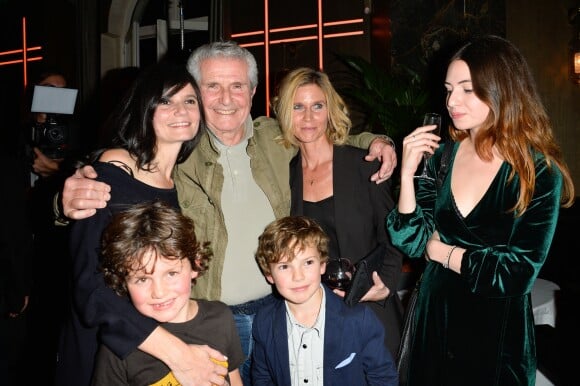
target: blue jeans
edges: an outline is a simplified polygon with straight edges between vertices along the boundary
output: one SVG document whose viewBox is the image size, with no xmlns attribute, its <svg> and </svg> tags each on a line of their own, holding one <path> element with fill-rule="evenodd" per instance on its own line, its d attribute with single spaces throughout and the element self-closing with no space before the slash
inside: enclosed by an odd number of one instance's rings
<svg viewBox="0 0 580 386">
<path fill-rule="evenodd" d="M 252 326 L 255 315 L 260 308 L 274 301 L 275 299 L 273 295 L 266 295 L 268 296 L 241 304 L 230 306 L 238 332 L 243 352 L 246 359 L 239 368 L 242 380 L 244 385 L 251 385 L 251 355 L 254 342 L 252 336 Z"/>
</svg>

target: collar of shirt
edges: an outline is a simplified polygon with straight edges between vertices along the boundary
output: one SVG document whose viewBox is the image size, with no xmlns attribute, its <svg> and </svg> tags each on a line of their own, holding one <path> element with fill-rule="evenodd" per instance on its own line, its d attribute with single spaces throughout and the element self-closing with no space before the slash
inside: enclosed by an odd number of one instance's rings
<svg viewBox="0 0 580 386">
<path fill-rule="evenodd" d="M 303 385 L 306 379 L 310 386 L 323 386 L 324 342 L 324 332 L 326 295 L 324 289 L 321 284 L 322 294 L 322 298 L 319 312 L 316 321 L 312 327 L 305 326 L 297 322 L 289 308 L 287 302 L 285 302 L 286 310 L 286 320 L 289 348 L 289 362 L 292 385 Z"/>
<path fill-rule="evenodd" d="M 238 147 L 241 145 L 243 145 L 244 150 L 249 139 L 253 136 L 253 121 L 251 116 L 248 116 L 244 124 L 244 136 L 238 144 L 232 146 L 228 146 L 222 143 L 222 142 L 215 134 L 212 130 L 208 128 L 207 133 L 208 131 L 210 137 L 218 150 L 221 151 L 224 149 Z"/>
</svg>

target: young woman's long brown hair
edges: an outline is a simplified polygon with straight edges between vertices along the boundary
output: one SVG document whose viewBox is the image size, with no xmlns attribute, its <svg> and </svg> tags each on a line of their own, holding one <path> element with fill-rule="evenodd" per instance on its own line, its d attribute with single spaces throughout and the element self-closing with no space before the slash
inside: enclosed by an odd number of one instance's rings
<svg viewBox="0 0 580 386">
<path fill-rule="evenodd" d="M 492 160 L 492 147 L 496 147 L 499 152 L 513 168 L 511 179 L 517 174 L 520 182 L 520 195 L 513 209 L 519 216 L 525 211 L 533 196 L 535 185 L 535 153 L 544 154 L 548 168 L 554 163 L 561 171 L 563 178 L 561 201 L 563 207 L 570 207 L 574 201 L 574 185 L 568 168 L 563 158 L 560 148 L 555 139 L 549 117 L 537 91 L 535 82 L 527 63 L 518 49 L 505 39 L 495 36 L 486 36 L 475 40 L 461 48 L 450 60 L 463 60 L 469 67 L 473 89 L 478 98 L 489 106 L 490 112 L 475 140 L 475 147 L 478 155 L 485 160 Z M 468 133 L 450 127 L 450 137 L 456 141 L 463 139 Z"/>
</svg>

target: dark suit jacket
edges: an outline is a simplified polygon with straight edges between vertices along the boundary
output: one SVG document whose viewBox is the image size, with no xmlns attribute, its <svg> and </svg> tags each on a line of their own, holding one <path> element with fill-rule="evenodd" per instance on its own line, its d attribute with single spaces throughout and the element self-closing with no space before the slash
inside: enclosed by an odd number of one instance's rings
<svg viewBox="0 0 580 386">
<path fill-rule="evenodd" d="M 324 285 L 326 297 L 324 343 L 324 385 L 355 385 L 359 386 L 370 385 L 398 386 L 398 376 L 392 355 L 383 343 L 384 337 L 384 329 L 374 313 L 367 306 L 359 305 L 348 307 L 341 299 Z M 259 310 L 253 322 L 253 333 L 255 344 L 252 353 L 253 357 L 252 376 L 254 386 L 270 386 L 274 385 L 287 386 L 291 384 L 289 361 L 288 339 L 286 323 L 286 309 L 284 299 L 279 300 Z"/>
<path fill-rule="evenodd" d="M 335 207 L 335 228 L 341 255 L 350 258 L 353 263 L 357 262 L 381 242 L 387 243 L 387 252 L 379 274 L 382 280 L 391 291 L 389 296 L 385 302 L 375 302 L 369 303 L 387 329 L 386 341 L 392 354 L 396 355 L 398 348 L 402 323 L 403 309 L 401 302 L 396 293 L 402 269 L 403 254 L 392 245 L 385 226 L 386 216 L 395 206 L 392 194 L 391 179 L 378 185 L 370 181 L 370 176 L 380 168 L 379 161 L 369 162 L 363 159 L 368 151 L 346 145 L 344 146 L 334 146 L 333 161 L 333 191 Z M 291 208 L 291 215 L 303 215 L 303 179 L 301 155 L 300 151 L 290 162 Z"/>
</svg>

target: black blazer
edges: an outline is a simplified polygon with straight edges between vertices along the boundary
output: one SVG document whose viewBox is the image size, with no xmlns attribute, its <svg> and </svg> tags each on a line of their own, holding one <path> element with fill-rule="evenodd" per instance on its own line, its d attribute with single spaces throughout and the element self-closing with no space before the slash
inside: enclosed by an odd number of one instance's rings
<svg viewBox="0 0 580 386">
<path fill-rule="evenodd" d="M 370 180 L 371 175 L 379 169 L 380 165 L 379 161 L 369 162 L 363 159 L 368 151 L 347 145 L 334 146 L 333 158 L 333 191 L 335 207 L 335 225 L 341 256 L 349 257 L 353 263 L 357 262 L 381 242 L 386 242 L 387 250 L 379 275 L 391 293 L 385 302 L 375 302 L 369 303 L 387 328 L 387 343 L 394 356 L 398 348 L 402 319 L 403 308 L 397 293 L 398 283 L 401 275 L 403 254 L 391 244 L 385 227 L 386 215 L 395 207 L 390 179 L 378 185 Z M 300 151 L 290 162 L 291 215 L 303 215 L 303 180 L 301 154 Z"/>
</svg>

